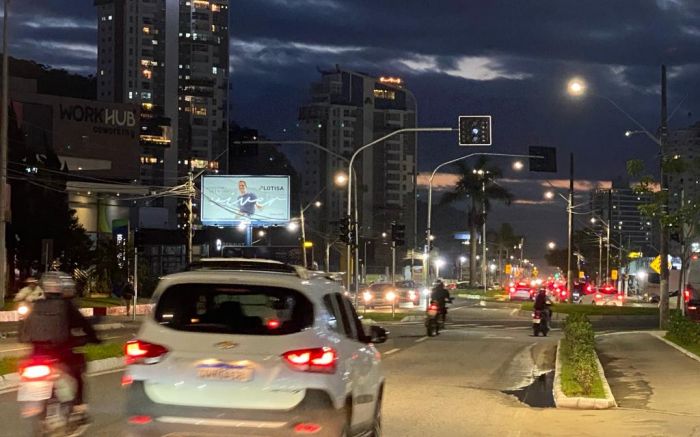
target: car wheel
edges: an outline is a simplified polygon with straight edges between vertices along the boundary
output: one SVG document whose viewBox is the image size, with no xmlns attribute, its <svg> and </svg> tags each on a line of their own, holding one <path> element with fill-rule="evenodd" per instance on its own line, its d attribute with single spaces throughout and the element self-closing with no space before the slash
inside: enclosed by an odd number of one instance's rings
<svg viewBox="0 0 700 437">
<path fill-rule="evenodd" d="M 375 409 L 374 419 L 370 435 L 370 437 L 381 437 L 382 433 L 382 422 L 381 418 L 382 414 L 382 409 L 383 389 L 380 389 L 376 404 Z"/>
</svg>

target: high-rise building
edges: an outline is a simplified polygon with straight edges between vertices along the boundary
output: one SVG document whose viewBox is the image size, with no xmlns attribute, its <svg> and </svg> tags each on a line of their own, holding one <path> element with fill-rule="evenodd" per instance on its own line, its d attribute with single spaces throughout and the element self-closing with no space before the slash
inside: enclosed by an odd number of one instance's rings
<svg viewBox="0 0 700 437">
<path fill-rule="evenodd" d="M 225 152 L 228 141 L 228 0 L 95 0 L 98 14 L 97 96 L 102 101 L 140 104 L 141 183 L 145 185 L 172 186 L 191 169 L 219 169 L 219 162 L 225 162 Z M 176 206 L 173 199 L 163 199 L 160 203 L 167 207 L 175 224 Z"/>
<path fill-rule="evenodd" d="M 225 153 L 228 143 L 228 95 L 229 61 L 229 36 L 228 27 L 229 13 L 228 0 L 179 0 L 179 19 L 178 104 L 180 113 L 179 128 L 179 160 L 184 167 L 198 169 L 207 168 L 219 170 L 219 163 L 225 163 Z"/>
<path fill-rule="evenodd" d="M 613 247 L 622 248 L 626 252 L 637 252 L 652 253 L 656 242 L 652 219 L 644 216 L 638 207 L 651 201 L 651 195 L 638 193 L 627 184 L 614 181 L 611 189 L 598 189 L 591 192 L 591 203 L 594 216 L 603 219 L 610 227 L 610 237 Z M 604 235 L 608 232 L 603 222 L 599 221 L 596 224 L 596 229 Z"/>
<path fill-rule="evenodd" d="M 346 213 L 346 192 L 334 184 L 338 172 L 347 172 L 349 157 L 361 146 L 399 129 L 416 127 L 416 100 L 399 78 L 375 77 L 337 67 L 333 70 L 321 72 L 321 80 L 312 84 L 310 102 L 300 108 L 299 116 L 300 126 L 306 139 L 332 150 L 332 155 L 313 147 L 306 147 L 304 154 L 305 170 L 302 175 L 302 203 L 320 198 L 324 205 L 313 218 L 310 213 L 309 221 L 315 230 L 335 238 L 336 227 L 333 223 Z M 388 265 L 388 245 L 382 245 L 382 232 L 389 232 L 392 220 L 406 225 L 406 241 L 409 247 L 413 245 L 415 209 L 416 138 L 414 134 L 395 136 L 362 152 L 355 163 L 359 209 L 360 235 L 364 241 L 374 240 L 376 244 L 370 244 L 367 257 L 370 268 L 381 269 Z"/>
<path fill-rule="evenodd" d="M 668 182 L 670 196 L 669 201 L 670 207 L 673 209 L 679 206 L 682 199 L 687 202 L 697 202 L 700 198 L 700 168 L 695 163 L 700 160 L 700 122 L 686 128 L 673 130 L 669 132 L 666 148 L 666 154 L 667 158 L 672 158 L 681 159 L 687 164 L 684 171 L 680 173 L 669 173 Z"/>
</svg>

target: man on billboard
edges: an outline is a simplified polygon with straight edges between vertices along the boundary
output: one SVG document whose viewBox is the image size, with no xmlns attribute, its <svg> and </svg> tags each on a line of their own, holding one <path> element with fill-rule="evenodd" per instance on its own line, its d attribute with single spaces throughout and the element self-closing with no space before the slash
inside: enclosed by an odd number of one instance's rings
<svg viewBox="0 0 700 437">
<path fill-rule="evenodd" d="M 247 184 L 245 180 L 240 180 L 238 183 L 238 187 L 240 194 L 237 200 L 239 207 L 239 212 L 242 216 L 247 217 L 252 217 L 255 213 L 256 208 L 260 210 L 264 208 L 258 201 L 258 196 L 254 193 L 247 191 Z"/>
</svg>

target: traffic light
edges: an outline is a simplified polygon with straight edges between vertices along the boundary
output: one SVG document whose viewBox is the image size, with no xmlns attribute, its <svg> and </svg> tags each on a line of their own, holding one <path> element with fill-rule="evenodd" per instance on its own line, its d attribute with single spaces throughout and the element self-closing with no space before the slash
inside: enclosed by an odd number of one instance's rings
<svg viewBox="0 0 700 437">
<path fill-rule="evenodd" d="M 488 146 L 492 144 L 492 125 L 491 116 L 487 115 L 483 115 L 479 116 L 459 116 L 459 146 Z"/>
<path fill-rule="evenodd" d="M 350 244 L 350 221 L 348 217 L 344 216 L 339 220 L 338 225 L 338 235 L 340 240 L 346 244 Z"/>
<path fill-rule="evenodd" d="M 405 225 L 400 223 L 392 222 L 391 227 L 391 240 L 394 242 L 395 246 L 401 246 L 405 245 Z"/>
<path fill-rule="evenodd" d="M 529 158 L 530 171 L 535 172 L 549 172 L 556 173 L 557 169 L 556 148 L 552 147 L 545 147 L 531 146 L 529 149 L 529 155 L 538 157 L 536 158 Z"/>
</svg>

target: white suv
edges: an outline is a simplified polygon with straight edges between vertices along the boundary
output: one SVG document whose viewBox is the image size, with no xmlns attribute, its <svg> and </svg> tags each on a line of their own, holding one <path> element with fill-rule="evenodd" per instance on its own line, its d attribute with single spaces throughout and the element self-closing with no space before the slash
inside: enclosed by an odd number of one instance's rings
<svg viewBox="0 0 700 437">
<path fill-rule="evenodd" d="M 381 405 L 384 381 L 379 354 L 373 344 L 386 341 L 386 330 L 371 326 L 372 336 L 367 336 L 352 304 L 342 293 L 342 286 L 329 279 L 307 275 L 298 269 L 276 267 L 270 271 L 259 271 L 265 264 L 258 264 L 236 271 L 227 268 L 195 270 L 163 277 L 154 295 L 154 311 L 143 323 L 136 339 L 126 344 L 127 368 L 123 378 L 128 390 L 126 409 L 132 435 L 159 435 L 192 431 L 224 435 L 273 435 L 288 436 L 312 434 L 318 436 L 381 435 Z"/>
</svg>

